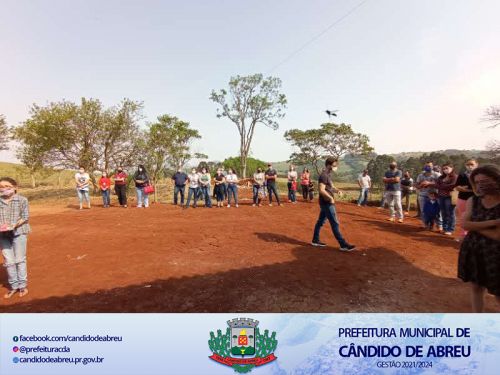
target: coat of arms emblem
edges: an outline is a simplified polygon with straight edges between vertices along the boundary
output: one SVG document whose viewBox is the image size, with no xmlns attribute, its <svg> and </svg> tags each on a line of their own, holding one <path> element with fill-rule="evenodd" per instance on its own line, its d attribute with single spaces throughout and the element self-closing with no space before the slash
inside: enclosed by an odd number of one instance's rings
<svg viewBox="0 0 500 375">
<path fill-rule="evenodd" d="M 232 367 L 236 372 L 243 373 L 251 371 L 254 367 L 263 365 L 271 362 L 278 358 L 273 354 L 277 347 L 276 332 L 273 332 L 269 337 L 269 331 L 265 329 L 263 335 L 258 327 L 259 321 L 253 319 L 243 318 L 238 318 L 227 321 L 228 326 L 224 335 L 221 330 L 217 330 L 217 337 L 214 332 L 210 332 L 209 348 L 213 353 L 210 358 L 222 364 Z"/>
</svg>

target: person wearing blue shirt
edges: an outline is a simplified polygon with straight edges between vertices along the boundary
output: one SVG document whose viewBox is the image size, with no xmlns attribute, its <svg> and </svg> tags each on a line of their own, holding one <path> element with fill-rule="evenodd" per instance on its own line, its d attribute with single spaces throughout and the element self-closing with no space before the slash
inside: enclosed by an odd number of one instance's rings
<svg viewBox="0 0 500 375">
<path fill-rule="evenodd" d="M 402 171 L 397 169 L 397 163 L 394 161 L 389 164 L 389 170 L 385 172 L 383 180 L 385 184 L 385 197 L 390 209 L 390 218 L 388 218 L 389 221 L 394 222 L 396 216 L 398 222 L 401 223 L 403 222 L 403 216 L 401 200 L 401 186 L 400 182 L 402 177 Z"/>
<path fill-rule="evenodd" d="M 440 211 L 440 206 L 437 200 L 437 194 L 434 192 L 430 192 L 428 195 L 429 200 L 426 200 L 423 210 L 424 220 L 425 225 L 428 230 L 433 230 L 434 224 L 438 223 Z"/>
<path fill-rule="evenodd" d="M 174 205 L 177 205 L 178 201 L 178 196 L 180 193 L 181 200 L 180 202 L 181 206 L 184 205 L 184 200 L 185 186 L 188 178 L 187 174 L 182 171 L 182 168 L 179 168 L 177 172 L 172 176 L 172 179 L 174 183 Z"/>
</svg>

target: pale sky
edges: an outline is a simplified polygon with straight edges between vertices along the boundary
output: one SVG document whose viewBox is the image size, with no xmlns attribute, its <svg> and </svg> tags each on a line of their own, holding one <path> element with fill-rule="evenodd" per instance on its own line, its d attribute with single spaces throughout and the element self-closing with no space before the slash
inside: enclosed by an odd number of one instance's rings
<svg viewBox="0 0 500 375">
<path fill-rule="evenodd" d="M 225 88 L 230 76 L 269 72 L 272 67 L 356 6 L 362 0 L 314 1 L 285 0 L 263 1 L 203 0 L 193 1 L 132 1 L 58 0 L 54 1 L 0 0 L 0 111 L 12 126 L 27 118 L 30 103 L 44 104 L 65 99 L 77 101 L 83 96 L 101 99 L 105 105 L 113 105 L 125 97 L 144 101 L 146 119 L 152 122 L 159 114 L 168 113 L 190 122 L 204 138 L 193 147 L 216 161 L 238 154 L 237 128 L 227 120 L 216 118 L 216 105 L 208 99 L 211 89 Z M 282 136 L 287 129 L 317 127 L 328 120 L 325 109 L 339 109 L 339 121 L 350 123 L 356 131 L 368 134 L 377 153 L 447 149 L 483 149 L 489 140 L 500 137 L 500 129 L 488 130 L 480 120 L 487 106 L 500 104 L 500 0 L 427 0 L 411 1 L 389 0 L 369 0 L 352 14 L 271 73 L 283 79 L 283 91 L 288 97 L 288 110 L 277 131 L 262 127 L 257 130 L 252 149 L 253 156 L 265 160 L 286 160 L 292 150 Z M 0 152 L 0 160 L 12 160 L 12 153 Z"/>
</svg>

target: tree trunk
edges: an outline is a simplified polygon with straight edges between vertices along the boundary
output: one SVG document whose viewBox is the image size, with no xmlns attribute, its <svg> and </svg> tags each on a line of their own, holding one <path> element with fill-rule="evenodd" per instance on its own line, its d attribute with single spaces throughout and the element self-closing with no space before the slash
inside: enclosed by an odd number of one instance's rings
<svg viewBox="0 0 500 375">
<path fill-rule="evenodd" d="M 31 174 L 31 176 L 32 188 L 36 188 L 36 181 L 35 176 L 33 171 Z"/>
<path fill-rule="evenodd" d="M 156 179 L 153 179 L 154 195 L 154 203 L 157 203 L 157 189 L 156 187 L 157 183 Z"/>
</svg>

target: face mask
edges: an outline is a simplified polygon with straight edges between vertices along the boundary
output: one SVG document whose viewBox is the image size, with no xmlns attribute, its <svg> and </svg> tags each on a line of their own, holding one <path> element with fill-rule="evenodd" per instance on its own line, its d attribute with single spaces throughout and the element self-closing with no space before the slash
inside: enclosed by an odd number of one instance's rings
<svg viewBox="0 0 500 375">
<path fill-rule="evenodd" d="M 332 168 L 333 171 L 337 171 L 338 169 L 338 167 L 336 166 Z"/>
<path fill-rule="evenodd" d="M 476 186 L 476 192 L 478 196 L 490 195 L 494 195 L 498 193 L 500 189 L 495 183 L 488 182 L 484 182 L 486 183 L 478 183 Z"/>
<path fill-rule="evenodd" d="M 476 168 L 473 166 L 466 166 L 466 171 L 470 173 Z"/>
<path fill-rule="evenodd" d="M 138 171 L 141 172 L 144 170 L 141 168 L 139 168 Z"/>
<path fill-rule="evenodd" d="M 394 170 L 395 168 L 396 170 L 396 165 L 390 165 L 390 169 Z"/>
<path fill-rule="evenodd" d="M 12 196 L 15 192 L 15 190 L 11 188 L 2 188 L 4 189 L 0 189 L 0 196 L 3 198 L 8 198 Z"/>
<path fill-rule="evenodd" d="M 122 171 L 122 169 L 118 169 L 118 172 L 121 173 Z"/>
<path fill-rule="evenodd" d="M 431 172 L 432 170 L 433 169 L 429 166 L 425 166 L 424 169 L 425 172 Z"/>
</svg>

